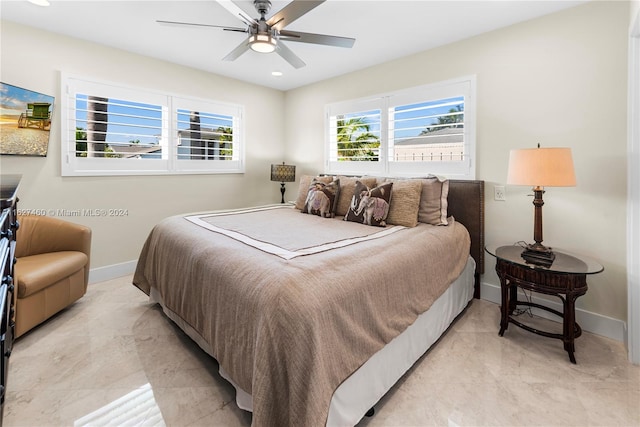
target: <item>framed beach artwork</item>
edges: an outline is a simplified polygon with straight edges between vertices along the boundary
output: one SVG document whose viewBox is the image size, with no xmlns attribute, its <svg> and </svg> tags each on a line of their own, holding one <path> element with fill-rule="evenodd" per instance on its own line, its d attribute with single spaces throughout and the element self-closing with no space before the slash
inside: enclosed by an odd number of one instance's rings
<svg viewBox="0 0 640 427">
<path fill-rule="evenodd" d="M 48 149 L 51 121 L 54 103 L 54 97 L 5 83 L 0 81 L 0 155 L 46 156 Z"/>
</svg>

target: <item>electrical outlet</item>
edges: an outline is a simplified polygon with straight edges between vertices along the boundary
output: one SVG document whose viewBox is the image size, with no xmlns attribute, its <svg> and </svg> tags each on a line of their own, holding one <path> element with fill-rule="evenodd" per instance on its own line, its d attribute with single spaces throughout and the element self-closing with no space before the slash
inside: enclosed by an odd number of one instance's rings
<svg viewBox="0 0 640 427">
<path fill-rule="evenodd" d="M 494 200 L 499 201 L 506 201 L 506 198 L 505 187 L 501 185 L 498 185 L 494 186 Z"/>
</svg>

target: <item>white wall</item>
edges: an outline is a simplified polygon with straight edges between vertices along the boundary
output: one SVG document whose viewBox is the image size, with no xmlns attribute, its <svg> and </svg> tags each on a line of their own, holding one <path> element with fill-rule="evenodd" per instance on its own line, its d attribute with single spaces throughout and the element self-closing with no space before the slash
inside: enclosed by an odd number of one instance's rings
<svg viewBox="0 0 640 427">
<path fill-rule="evenodd" d="M 66 219 L 90 226 L 93 231 L 91 268 L 122 263 L 137 259 L 142 245 L 152 226 L 165 217 L 180 213 L 279 202 L 279 185 L 269 181 L 270 163 L 283 161 L 283 124 L 284 96 L 282 92 L 179 66 L 149 58 L 3 21 L 1 25 L 1 46 L 0 81 L 56 96 L 56 107 L 60 107 L 59 71 L 153 90 L 236 103 L 245 105 L 246 173 L 242 175 L 211 175 L 108 177 L 60 177 L 60 111 L 54 111 L 48 157 L 0 156 L 0 173 L 19 173 L 23 175 L 19 193 L 19 207 L 27 209 L 53 209 L 120 208 L 128 210 L 128 216 L 120 218 L 75 217 Z"/>
<path fill-rule="evenodd" d="M 533 206 L 529 188 L 507 186 L 507 202 L 493 202 L 493 184 L 505 185 L 509 150 L 513 148 L 535 147 L 538 142 L 543 146 L 567 146 L 572 148 L 577 178 L 577 188 L 549 188 L 545 195 L 544 218 L 544 244 L 595 257 L 605 266 L 605 272 L 589 278 L 589 292 L 578 300 L 576 307 L 616 319 L 626 320 L 626 171 L 627 33 L 629 18 L 629 2 L 592 2 L 581 6 L 381 65 L 287 92 L 285 98 L 286 116 L 285 133 L 287 159 L 301 167 L 301 172 L 315 172 L 323 170 L 324 107 L 327 103 L 425 84 L 471 74 L 477 75 L 477 178 L 486 181 L 486 244 L 508 244 L 521 240 L 533 241 Z M 494 260 L 488 256 L 484 281 L 498 286 Z"/>
</svg>

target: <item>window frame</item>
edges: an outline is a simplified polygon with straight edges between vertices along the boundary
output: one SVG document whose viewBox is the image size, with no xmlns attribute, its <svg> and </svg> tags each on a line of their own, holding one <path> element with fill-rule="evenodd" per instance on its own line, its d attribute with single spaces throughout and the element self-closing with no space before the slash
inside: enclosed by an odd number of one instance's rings
<svg viewBox="0 0 640 427">
<path fill-rule="evenodd" d="M 403 176 L 423 176 L 427 174 L 434 174 L 459 179 L 476 179 L 476 75 L 462 77 L 362 98 L 332 103 L 325 106 L 325 157 L 324 161 L 325 173 L 329 174 Z M 390 111 L 396 107 L 456 97 L 464 96 L 464 161 L 421 161 L 409 162 L 390 159 L 389 149 L 393 136 L 393 128 L 390 123 Z M 380 154 L 379 161 L 332 161 L 332 151 L 335 147 L 331 136 L 332 118 L 339 115 L 371 110 L 380 110 Z"/>
<path fill-rule="evenodd" d="M 244 128 L 244 106 L 213 100 L 201 99 L 178 94 L 167 93 L 79 76 L 61 73 L 62 106 L 61 111 L 61 176 L 114 176 L 202 174 L 232 174 L 245 172 Z M 161 159 L 129 158 L 100 158 L 76 156 L 76 111 L 75 100 L 77 94 L 123 99 L 128 101 L 154 104 L 162 107 L 160 144 L 163 148 Z M 192 160 L 178 159 L 179 133 L 177 111 L 188 107 L 211 113 L 231 116 L 233 133 L 233 160 Z"/>
</svg>

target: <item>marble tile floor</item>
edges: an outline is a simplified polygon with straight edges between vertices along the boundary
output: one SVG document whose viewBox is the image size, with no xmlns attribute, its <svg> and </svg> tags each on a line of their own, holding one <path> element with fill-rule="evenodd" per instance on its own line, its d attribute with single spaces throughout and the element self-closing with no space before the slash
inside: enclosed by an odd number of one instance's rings
<svg viewBox="0 0 640 427">
<path fill-rule="evenodd" d="M 252 416 L 236 407 L 234 389 L 218 375 L 217 363 L 203 352 L 165 317 L 157 305 L 149 304 L 145 295 L 130 284 L 131 276 L 90 285 L 86 296 L 69 308 L 17 340 L 11 357 L 3 426 L 120 426 L 124 425 L 209 426 L 249 426 Z M 570 363 L 560 341 L 538 336 L 511 325 L 503 338 L 498 336 L 499 307 L 491 302 L 475 300 L 444 336 L 392 389 L 376 406 L 375 416 L 360 421 L 360 426 L 640 426 L 640 368 L 629 363 L 622 343 L 588 333 L 576 340 L 577 366 Z M 560 325 L 543 319 L 531 319 L 549 329 Z"/>
</svg>

